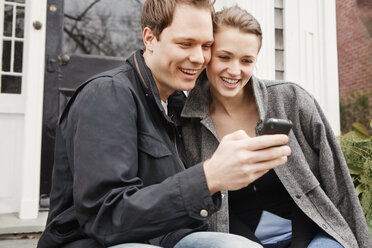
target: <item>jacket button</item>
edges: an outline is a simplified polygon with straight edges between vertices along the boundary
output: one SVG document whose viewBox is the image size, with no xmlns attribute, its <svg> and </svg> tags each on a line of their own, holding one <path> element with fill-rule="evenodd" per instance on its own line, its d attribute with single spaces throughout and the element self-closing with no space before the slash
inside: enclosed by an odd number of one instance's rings
<svg viewBox="0 0 372 248">
<path fill-rule="evenodd" d="M 203 217 L 207 217 L 208 215 L 208 211 L 204 209 L 203 208 L 200 212 L 200 216 Z"/>
<path fill-rule="evenodd" d="M 301 196 L 300 194 L 296 194 L 295 196 L 298 200 L 299 198 L 300 200 Z"/>
<path fill-rule="evenodd" d="M 327 230 L 325 229 L 327 229 L 327 225 L 323 224 L 322 225 L 323 229 Z"/>
</svg>

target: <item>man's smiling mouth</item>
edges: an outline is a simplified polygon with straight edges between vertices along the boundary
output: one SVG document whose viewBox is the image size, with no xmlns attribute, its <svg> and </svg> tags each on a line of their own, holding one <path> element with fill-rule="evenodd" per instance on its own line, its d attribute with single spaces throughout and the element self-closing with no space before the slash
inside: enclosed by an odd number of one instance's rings
<svg viewBox="0 0 372 248">
<path fill-rule="evenodd" d="M 184 73 L 190 75 L 195 75 L 199 70 L 192 69 L 188 69 L 180 68 L 179 66 L 179 70 Z"/>
</svg>

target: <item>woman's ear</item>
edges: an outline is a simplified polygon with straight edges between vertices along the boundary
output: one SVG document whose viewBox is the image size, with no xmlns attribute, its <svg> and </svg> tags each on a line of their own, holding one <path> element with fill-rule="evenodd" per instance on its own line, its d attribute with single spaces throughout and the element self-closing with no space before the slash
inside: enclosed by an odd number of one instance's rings
<svg viewBox="0 0 372 248">
<path fill-rule="evenodd" d="M 154 42 L 156 42 L 156 38 L 151 29 L 152 28 L 146 27 L 145 27 L 143 31 L 143 40 L 146 52 L 147 51 L 152 52 L 153 50 Z"/>
</svg>

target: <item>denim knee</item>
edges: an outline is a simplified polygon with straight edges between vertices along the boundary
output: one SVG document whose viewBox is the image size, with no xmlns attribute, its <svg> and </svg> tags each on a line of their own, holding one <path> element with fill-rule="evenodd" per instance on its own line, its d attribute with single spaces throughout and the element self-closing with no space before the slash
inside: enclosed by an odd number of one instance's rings
<svg viewBox="0 0 372 248">
<path fill-rule="evenodd" d="M 109 247 L 110 248 L 160 248 L 159 246 L 147 245 L 148 244 L 134 243 L 128 243 L 126 244 L 121 244 Z"/>
<path fill-rule="evenodd" d="M 330 236 L 328 234 L 321 230 L 322 231 L 319 231 L 313 239 L 308 246 L 308 248 L 343 248 L 343 246 Z"/>
<path fill-rule="evenodd" d="M 233 248 L 262 248 L 261 245 L 246 238 L 241 236 L 232 234 L 216 232 L 197 232 L 189 235 L 185 237 L 178 242 L 174 248 Z"/>
</svg>

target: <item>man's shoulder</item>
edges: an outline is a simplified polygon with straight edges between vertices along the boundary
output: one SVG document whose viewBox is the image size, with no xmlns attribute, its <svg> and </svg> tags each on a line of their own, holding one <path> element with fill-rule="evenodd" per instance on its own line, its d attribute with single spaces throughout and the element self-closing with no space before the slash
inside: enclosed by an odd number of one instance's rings
<svg viewBox="0 0 372 248">
<path fill-rule="evenodd" d="M 115 80 L 117 76 L 118 77 L 122 77 L 124 80 L 126 77 L 129 82 L 131 80 L 126 76 L 134 71 L 133 70 L 131 66 L 129 64 L 124 62 L 121 66 L 102 72 L 91 77 L 82 84 L 81 85 L 80 87 L 92 82 L 112 80 Z"/>
<path fill-rule="evenodd" d="M 118 94 L 122 94 L 129 95 L 136 81 L 136 77 L 133 70 L 131 66 L 125 63 L 120 66 L 93 76 L 79 86 L 75 91 L 64 110 L 60 118 L 62 119 L 69 111 L 72 106 L 85 100 L 86 99 L 101 99 L 114 93 Z"/>
</svg>

